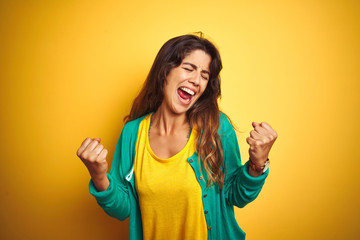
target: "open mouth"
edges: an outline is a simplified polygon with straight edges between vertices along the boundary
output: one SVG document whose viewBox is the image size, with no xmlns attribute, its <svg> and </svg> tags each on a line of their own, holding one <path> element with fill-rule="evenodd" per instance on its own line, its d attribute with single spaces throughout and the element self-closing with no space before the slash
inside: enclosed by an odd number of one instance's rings
<svg viewBox="0 0 360 240">
<path fill-rule="evenodd" d="M 181 87 L 177 89 L 178 96 L 179 96 L 181 101 L 185 104 L 189 104 L 191 101 L 191 100 L 196 93 L 192 90 L 188 88 L 184 87 Z"/>
</svg>

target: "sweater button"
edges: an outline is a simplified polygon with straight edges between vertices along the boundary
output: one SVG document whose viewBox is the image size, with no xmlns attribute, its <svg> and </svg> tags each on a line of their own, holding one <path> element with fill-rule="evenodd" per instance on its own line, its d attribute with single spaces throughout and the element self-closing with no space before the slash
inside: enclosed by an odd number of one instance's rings
<svg viewBox="0 0 360 240">
<path fill-rule="evenodd" d="M 212 227 L 208 226 L 208 230 L 211 230 L 211 228 Z"/>
<path fill-rule="evenodd" d="M 194 161 L 191 159 L 188 161 L 191 163 Z"/>
<path fill-rule="evenodd" d="M 206 209 L 204 213 L 207 214 L 208 212 Z"/>
<path fill-rule="evenodd" d="M 206 194 L 202 197 L 206 198 L 207 196 L 207 194 Z"/>
<path fill-rule="evenodd" d="M 201 180 L 204 178 L 201 176 L 198 178 Z"/>
</svg>

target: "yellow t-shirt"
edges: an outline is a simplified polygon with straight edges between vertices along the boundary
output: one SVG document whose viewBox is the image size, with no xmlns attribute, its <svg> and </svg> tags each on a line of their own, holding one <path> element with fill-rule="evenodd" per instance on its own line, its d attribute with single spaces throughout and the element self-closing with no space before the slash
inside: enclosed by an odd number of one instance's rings
<svg viewBox="0 0 360 240">
<path fill-rule="evenodd" d="M 202 193 L 201 188 L 196 178 L 194 171 L 186 160 L 195 153 L 195 137 L 196 131 L 192 130 L 190 137 L 185 147 L 175 155 L 167 159 L 159 159 L 152 151 L 149 142 L 148 135 L 151 115 L 147 115 L 141 123 L 139 127 L 134 166 L 135 181 L 135 185 L 139 200 L 142 218 L 143 232 L 143 239 L 160 239 L 183 240 L 188 239 L 194 240 L 207 239 L 207 230 L 202 201 Z"/>
</svg>

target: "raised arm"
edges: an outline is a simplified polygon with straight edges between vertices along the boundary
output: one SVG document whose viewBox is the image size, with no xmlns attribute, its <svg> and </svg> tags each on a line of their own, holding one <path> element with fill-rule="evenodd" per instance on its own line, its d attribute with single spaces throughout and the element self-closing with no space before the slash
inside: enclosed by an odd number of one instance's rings
<svg viewBox="0 0 360 240">
<path fill-rule="evenodd" d="M 108 152 L 100 143 L 101 139 L 99 138 L 94 139 L 86 138 L 82 143 L 77 152 L 77 156 L 80 158 L 87 168 L 97 190 L 99 191 L 103 191 L 107 190 L 110 184 L 106 174 L 108 166 L 106 159 Z"/>
<path fill-rule="evenodd" d="M 259 173 L 257 170 L 254 175 L 251 169 L 249 171 L 249 162 L 246 162 L 243 166 L 241 163 L 241 158 L 237 139 L 236 134 L 234 129 L 227 118 L 223 115 L 221 119 L 221 127 L 219 133 L 221 137 L 223 147 L 225 168 L 226 173 L 224 189 L 228 203 L 235 206 L 239 207 L 243 207 L 252 201 L 257 197 L 261 190 L 266 178 L 268 175 L 269 170 L 266 170 L 265 173 Z"/>
<path fill-rule="evenodd" d="M 100 149 L 102 147 L 96 147 L 91 151 L 87 153 L 80 153 L 80 157 L 88 169 L 92 179 L 90 180 L 89 187 L 90 192 L 96 199 L 98 203 L 108 215 L 109 215 L 120 220 L 124 220 L 129 216 L 130 210 L 130 205 L 128 187 L 125 181 L 124 174 L 121 167 L 122 162 L 127 165 L 130 160 L 130 148 L 126 146 L 127 137 L 123 130 L 117 143 L 111 167 L 110 174 L 106 173 L 107 169 L 107 164 L 105 159 L 106 155 L 100 153 L 96 158 L 96 149 Z M 83 142 L 89 141 L 87 139 Z M 94 142 L 93 145 L 97 145 Z"/>
</svg>

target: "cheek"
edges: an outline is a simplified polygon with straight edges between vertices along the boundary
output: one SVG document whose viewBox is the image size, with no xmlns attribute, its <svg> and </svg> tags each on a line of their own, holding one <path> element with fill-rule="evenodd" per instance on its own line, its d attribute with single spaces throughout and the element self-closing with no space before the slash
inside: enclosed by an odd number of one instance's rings
<svg viewBox="0 0 360 240">
<path fill-rule="evenodd" d="M 201 94 L 203 94 L 203 93 L 207 87 L 208 83 L 208 81 L 203 81 L 201 84 Z"/>
<path fill-rule="evenodd" d="M 173 79 L 169 78 L 168 77 L 165 81 L 164 86 L 164 92 L 170 93 L 174 87 L 174 83 Z"/>
</svg>

